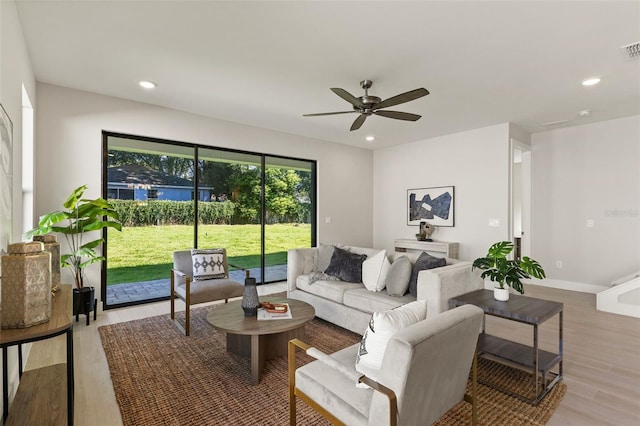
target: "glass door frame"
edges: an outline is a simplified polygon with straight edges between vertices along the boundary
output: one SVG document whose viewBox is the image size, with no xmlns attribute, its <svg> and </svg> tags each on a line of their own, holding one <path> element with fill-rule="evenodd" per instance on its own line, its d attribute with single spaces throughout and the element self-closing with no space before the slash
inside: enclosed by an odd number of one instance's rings
<svg viewBox="0 0 640 426">
<path fill-rule="evenodd" d="M 310 220 L 311 230 L 310 247 L 316 247 L 317 240 L 317 161 L 287 156 L 212 146 L 130 134 L 102 130 L 102 195 L 104 199 L 108 199 L 108 180 L 107 175 L 109 148 L 109 137 L 122 138 L 192 148 L 194 152 L 194 214 L 193 247 L 198 248 L 198 213 L 200 169 L 198 166 L 199 162 L 199 149 L 205 149 L 216 150 L 233 153 L 252 155 L 260 158 L 261 187 L 260 196 L 260 223 L 261 227 L 260 234 L 261 239 L 260 246 L 260 252 L 261 275 L 263 282 L 265 278 L 265 235 L 266 213 L 265 180 L 265 174 L 266 158 L 272 158 L 298 161 L 310 164 L 311 184 L 310 196 L 311 200 Z M 106 304 L 107 294 L 107 261 L 101 263 L 101 286 L 100 294 L 104 310 L 168 300 L 169 297 L 156 298 L 140 301 L 111 305 Z M 103 240 L 102 247 L 103 256 L 108 259 L 108 241 L 107 230 L 103 228 L 102 233 Z"/>
</svg>

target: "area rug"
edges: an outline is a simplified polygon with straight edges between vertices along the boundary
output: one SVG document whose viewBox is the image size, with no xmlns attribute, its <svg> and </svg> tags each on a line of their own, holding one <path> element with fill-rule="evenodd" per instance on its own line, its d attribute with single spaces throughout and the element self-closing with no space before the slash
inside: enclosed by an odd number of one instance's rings
<svg viewBox="0 0 640 426">
<path fill-rule="evenodd" d="M 206 320 L 206 315 L 214 306 L 192 309 L 191 336 L 185 337 L 177 330 L 167 314 L 133 321 L 98 327 L 106 355 L 116 396 L 125 425 L 148 426 L 169 425 L 288 425 L 288 393 L 286 357 L 269 360 L 265 364 L 259 385 L 250 385 L 250 359 L 227 353 L 225 335 L 216 331 Z M 545 425 L 565 393 L 566 386 L 561 382 L 548 394 L 540 405 L 535 407 L 479 384 L 479 419 L 481 425 Z M 315 318 L 306 327 L 307 341 L 322 350 L 330 353 L 360 341 L 360 336 L 321 320 Z M 471 405 L 461 402 L 438 421 L 437 425 L 455 425 L 470 424 Z M 298 425 L 328 425 L 325 420 L 305 404 L 298 401 Z M 518 376 L 521 372 L 496 364 L 483 364 L 479 373 L 513 378 L 527 382 L 527 378 Z M 309 362 L 311 358 L 299 352 L 298 364 Z"/>
</svg>

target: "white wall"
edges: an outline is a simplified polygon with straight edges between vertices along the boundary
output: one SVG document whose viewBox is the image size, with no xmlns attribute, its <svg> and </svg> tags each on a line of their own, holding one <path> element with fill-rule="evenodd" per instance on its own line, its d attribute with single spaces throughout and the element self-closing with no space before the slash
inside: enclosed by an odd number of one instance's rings
<svg viewBox="0 0 640 426">
<path fill-rule="evenodd" d="M 532 253 L 545 266 L 548 278 L 596 285 L 605 285 L 618 278 L 640 270 L 640 115 L 625 118 L 532 134 Z M 594 228 L 587 228 L 587 220 L 593 220 Z M 562 262 L 562 270 L 556 267 L 557 260 Z"/>
<path fill-rule="evenodd" d="M 72 189 L 83 184 L 88 184 L 87 196 L 93 198 L 101 195 L 102 130 L 180 141 L 316 160 L 318 173 L 318 242 L 372 246 L 372 151 L 223 121 L 155 106 L 39 83 L 36 152 L 36 217 L 59 208 Z M 99 267 L 87 271 L 91 283 L 99 283 Z M 331 217 L 331 224 L 325 223 L 325 217 Z"/>
<path fill-rule="evenodd" d="M 455 227 L 439 227 L 433 239 L 460 243 L 460 259 L 472 260 L 483 255 L 492 243 L 508 238 L 509 125 L 505 123 L 493 126 L 374 151 L 374 197 L 373 238 L 374 246 L 392 250 L 396 238 L 414 238 L 417 226 L 407 226 L 407 189 L 446 186 L 455 186 Z M 499 219 L 500 227 L 488 227 L 489 219 Z"/>
<path fill-rule="evenodd" d="M 22 226 L 22 201 L 21 197 L 22 187 L 22 157 L 21 152 L 22 142 L 22 86 L 23 83 L 35 105 L 35 79 L 23 36 L 20 22 L 18 18 L 16 7 L 13 1 L 0 1 L 0 101 L 13 123 L 13 203 L 11 237 L 12 242 L 20 241 Z M 8 352 L 9 390 L 10 401 L 12 400 L 18 385 L 18 364 L 16 347 L 11 347 Z M 31 344 L 22 347 L 25 361 Z"/>
</svg>

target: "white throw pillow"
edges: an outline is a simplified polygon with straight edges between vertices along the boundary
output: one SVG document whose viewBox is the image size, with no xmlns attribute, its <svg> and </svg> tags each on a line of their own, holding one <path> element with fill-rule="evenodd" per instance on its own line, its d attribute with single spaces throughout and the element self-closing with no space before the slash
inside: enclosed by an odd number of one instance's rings
<svg viewBox="0 0 640 426">
<path fill-rule="evenodd" d="M 198 281 L 212 279 L 226 278 L 226 273 L 224 265 L 224 250 L 220 249 L 192 249 L 191 251 L 193 271 L 193 280 Z"/>
<path fill-rule="evenodd" d="M 369 325 L 365 331 L 359 347 L 355 368 L 359 372 L 374 380 L 378 380 L 378 375 L 388 342 L 393 335 L 398 331 L 425 319 L 427 312 L 427 304 L 426 300 L 418 300 L 404 305 L 395 309 L 382 312 L 377 312 L 373 313 Z"/>
<path fill-rule="evenodd" d="M 386 255 L 386 250 L 381 250 L 376 254 L 367 258 L 363 263 L 362 268 L 362 281 L 368 290 L 378 292 L 385 288 L 385 280 L 388 270 L 391 265 Z"/>
</svg>

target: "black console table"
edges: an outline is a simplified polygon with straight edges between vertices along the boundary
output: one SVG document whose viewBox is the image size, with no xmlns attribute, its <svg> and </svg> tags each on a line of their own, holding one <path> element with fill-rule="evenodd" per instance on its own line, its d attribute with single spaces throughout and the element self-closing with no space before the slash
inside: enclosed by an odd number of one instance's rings
<svg viewBox="0 0 640 426">
<path fill-rule="evenodd" d="M 55 294 L 52 299 L 52 308 L 50 320 L 46 323 L 22 329 L 2 330 L 0 334 L 0 345 L 2 349 L 3 363 L 3 423 L 9 425 L 13 424 L 17 425 L 34 424 L 61 425 L 65 423 L 69 426 L 73 426 L 74 410 L 74 383 L 72 315 L 72 292 L 71 285 L 62 285 L 60 291 Z M 22 372 L 22 344 L 53 338 L 66 333 L 66 369 L 64 364 L 59 364 Z M 8 368 L 7 353 L 10 346 L 18 346 L 19 370 L 20 383 L 10 413 L 8 397 Z M 64 385 L 66 377 L 66 413 L 63 404 L 58 401 L 64 393 Z M 62 410 L 52 410 L 52 407 L 60 407 Z"/>
<path fill-rule="evenodd" d="M 483 356 L 508 365 L 514 365 L 532 372 L 534 379 L 534 398 L 529 398 L 485 381 L 480 381 L 487 385 L 532 404 L 537 405 L 542 399 L 563 377 L 563 304 L 561 303 L 512 294 L 507 302 L 494 300 L 492 290 L 479 290 L 450 299 L 450 306 L 455 307 L 467 304 L 471 304 L 482 308 L 485 314 L 523 323 L 533 326 L 533 346 L 528 346 L 487 334 L 483 322 L 483 329 L 478 342 L 478 356 Z M 559 315 L 559 331 L 558 354 L 539 349 L 538 326 L 555 315 Z M 557 364 L 558 373 L 551 371 Z M 553 379 L 547 384 L 547 376 Z"/>
</svg>

